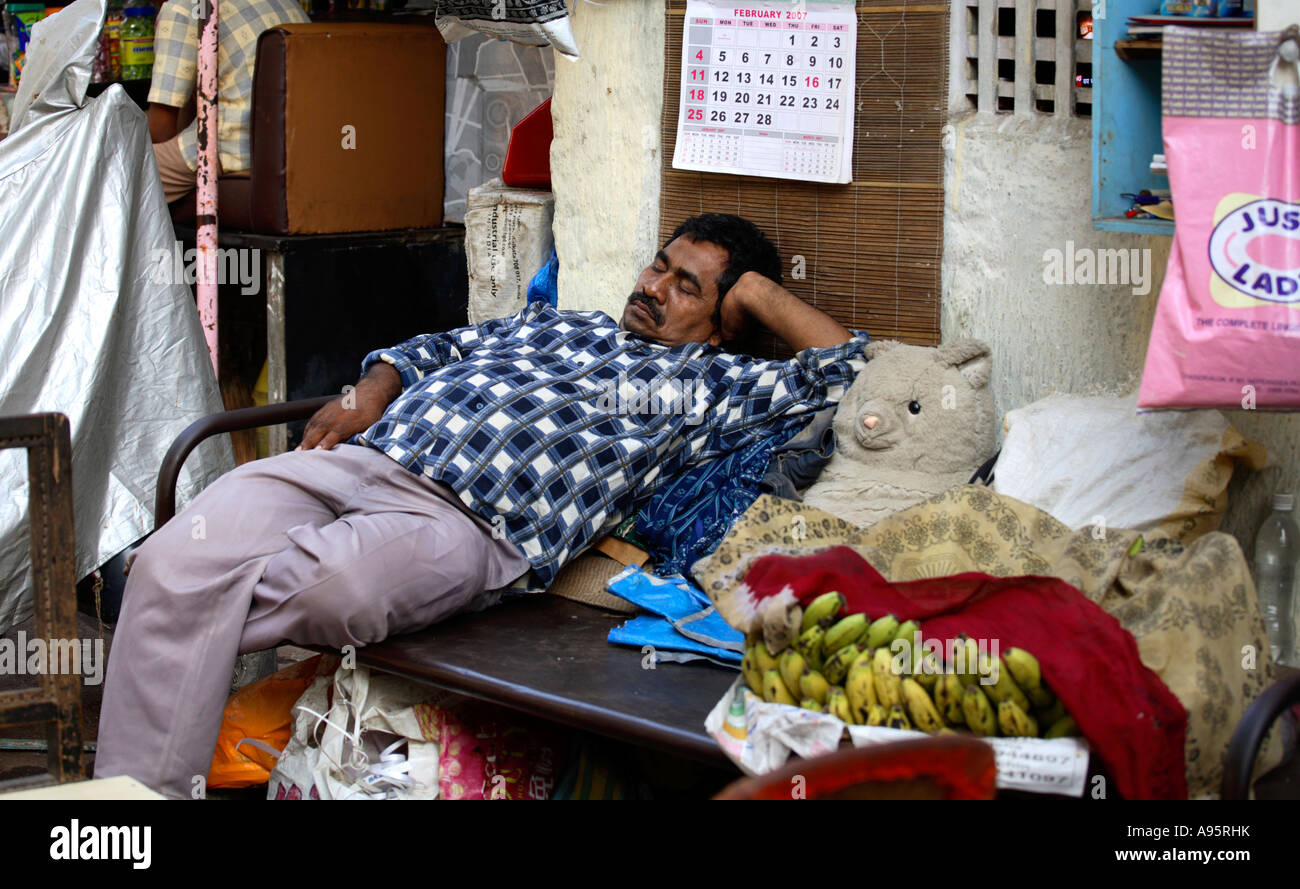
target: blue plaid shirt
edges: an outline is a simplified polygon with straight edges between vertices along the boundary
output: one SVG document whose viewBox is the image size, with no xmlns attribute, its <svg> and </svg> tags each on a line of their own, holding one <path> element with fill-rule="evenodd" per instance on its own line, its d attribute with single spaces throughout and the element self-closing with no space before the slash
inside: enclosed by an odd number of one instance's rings
<svg viewBox="0 0 1300 889">
<path fill-rule="evenodd" d="M 375 447 L 410 470 L 449 485 L 472 511 L 495 524 L 524 552 L 542 585 L 548 587 L 563 564 L 617 525 L 662 483 L 691 465 L 732 452 L 783 431 L 792 432 L 821 408 L 838 402 L 864 363 L 865 332 L 836 347 L 807 349 L 789 361 L 761 361 L 698 343 L 669 347 L 624 331 L 605 313 L 562 311 L 537 301 L 514 316 L 442 333 L 424 335 L 365 356 L 362 373 L 378 361 L 388 362 L 400 373 L 403 391 L 377 423 L 351 441 Z"/>
</svg>

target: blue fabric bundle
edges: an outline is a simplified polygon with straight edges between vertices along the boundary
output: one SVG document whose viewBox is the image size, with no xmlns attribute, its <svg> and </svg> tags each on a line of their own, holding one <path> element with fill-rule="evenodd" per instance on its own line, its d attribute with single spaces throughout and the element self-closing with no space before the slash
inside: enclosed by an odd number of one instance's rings
<svg viewBox="0 0 1300 889">
<path fill-rule="evenodd" d="M 799 492 L 813 483 L 833 454 L 835 443 L 833 429 L 834 406 L 815 413 L 805 427 L 783 443 L 781 433 L 745 449 L 694 467 L 660 488 L 637 514 L 635 525 L 636 541 L 653 556 L 659 575 L 687 574 L 694 562 L 715 550 L 736 519 L 748 509 L 761 492 L 796 500 L 801 499 Z"/>
<path fill-rule="evenodd" d="M 652 645 L 655 649 L 656 661 L 680 661 L 704 658 L 737 668 L 743 656 L 744 635 L 731 627 L 717 612 L 706 594 L 681 577 L 656 577 L 635 566 L 629 566 L 607 582 L 607 589 L 658 616 L 639 616 L 610 631 L 608 639 L 611 643 L 638 646 Z"/>
<path fill-rule="evenodd" d="M 750 507 L 760 492 L 759 485 L 767 471 L 773 450 L 781 435 L 757 442 L 745 449 L 692 468 L 660 488 L 637 514 L 635 528 L 637 538 L 654 558 L 658 574 L 686 574 L 694 562 L 717 547 L 735 520 Z"/>
</svg>

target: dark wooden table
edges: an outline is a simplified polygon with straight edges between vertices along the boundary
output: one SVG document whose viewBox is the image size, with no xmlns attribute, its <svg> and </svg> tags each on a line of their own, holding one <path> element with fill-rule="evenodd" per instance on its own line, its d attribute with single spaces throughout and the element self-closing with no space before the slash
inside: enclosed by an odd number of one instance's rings
<svg viewBox="0 0 1300 889">
<path fill-rule="evenodd" d="M 705 662 L 659 664 L 656 669 L 644 669 L 641 650 L 607 643 L 608 631 L 628 618 L 554 596 L 543 594 L 509 599 L 485 611 L 458 616 L 422 632 L 393 638 L 358 650 L 357 661 L 374 669 L 459 692 L 573 727 L 715 765 L 731 765 L 714 740 L 704 732 L 704 719 L 739 673 Z"/>
</svg>

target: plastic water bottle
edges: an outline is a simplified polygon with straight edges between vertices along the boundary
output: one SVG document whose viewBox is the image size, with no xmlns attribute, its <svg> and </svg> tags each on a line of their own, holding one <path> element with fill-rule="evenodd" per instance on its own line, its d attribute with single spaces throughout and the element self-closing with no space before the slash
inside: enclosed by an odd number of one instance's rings
<svg viewBox="0 0 1300 889">
<path fill-rule="evenodd" d="M 1295 637 L 1296 619 L 1294 605 L 1296 563 L 1300 553 L 1300 533 L 1293 517 L 1294 495 L 1277 493 L 1273 497 L 1273 511 L 1265 520 L 1256 536 L 1254 551 L 1256 585 L 1274 663 L 1292 665 L 1296 660 Z"/>
</svg>

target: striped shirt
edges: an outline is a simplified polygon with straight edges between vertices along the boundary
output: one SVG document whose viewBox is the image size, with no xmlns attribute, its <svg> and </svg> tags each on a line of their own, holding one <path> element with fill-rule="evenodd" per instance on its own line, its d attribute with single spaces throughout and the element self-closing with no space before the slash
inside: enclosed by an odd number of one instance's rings
<svg viewBox="0 0 1300 889">
<path fill-rule="evenodd" d="M 250 120 L 256 48 L 259 35 L 270 28 L 283 24 L 308 22 L 309 18 L 296 0 L 221 0 L 219 7 L 218 62 L 218 116 L 219 160 L 223 173 L 245 172 L 251 168 Z M 154 52 L 155 56 L 148 102 L 183 108 L 195 94 L 197 70 L 198 24 L 193 11 L 202 4 L 191 0 L 167 0 L 159 11 L 155 24 Z M 197 169 L 197 120 L 180 132 L 179 148 L 190 169 Z"/>
<path fill-rule="evenodd" d="M 623 330 L 605 313 L 561 311 L 537 301 L 512 317 L 416 338 L 365 356 L 362 373 L 379 360 L 389 363 L 400 373 L 403 391 L 377 423 L 351 441 L 374 446 L 410 470 L 449 485 L 472 511 L 489 521 L 522 549 L 544 587 L 566 562 L 617 525 L 662 483 L 690 466 L 801 426 L 820 408 L 837 403 L 864 362 L 865 332 L 836 347 L 806 349 L 789 361 L 765 361 L 731 354 L 702 342 L 668 347 Z"/>
</svg>

